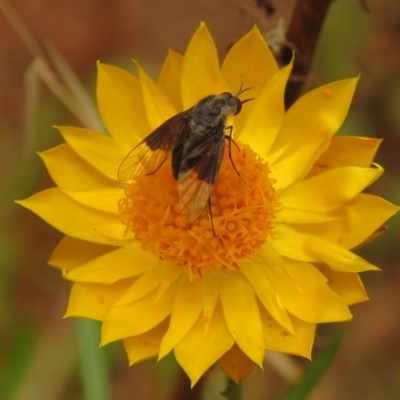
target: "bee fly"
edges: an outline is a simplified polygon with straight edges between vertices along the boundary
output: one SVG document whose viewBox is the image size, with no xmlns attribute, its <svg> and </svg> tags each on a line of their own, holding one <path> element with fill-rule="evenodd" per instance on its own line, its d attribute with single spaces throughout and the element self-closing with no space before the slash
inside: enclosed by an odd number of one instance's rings
<svg viewBox="0 0 400 400">
<path fill-rule="evenodd" d="M 236 95 L 226 92 L 216 95 L 211 95 L 204 98 L 191 108 L 172 117 L 163 123 L 132 149 L 122 162 L 118 171 L 118 180 L 125 181 L 143 175 L 149 175 L 155 173 L 162 165 L 171 152 L 172 170 L 173 177 L 178 183 L 178 195 L 182 219 L 189 223 L 195 221 L 201 214 L 208 203 L 210 207 L 210 197 L 213 186 L 217 179 L 224 152 L 225 140 L 228 140 L 229 157 L 236 172 L 238 173 L 232 159 L 231 152 L 231 142 L 237 146 L 232 137 L 233 126 L 226 125 L 228 115 L 237 115 L 241 110 L 244 103 L 254 99 L 241 100 L 237 97 L 247 90 L 241 87 Z M 211 215 L 212 228 L 215 236 L 213 223 Z"/>
</svg>

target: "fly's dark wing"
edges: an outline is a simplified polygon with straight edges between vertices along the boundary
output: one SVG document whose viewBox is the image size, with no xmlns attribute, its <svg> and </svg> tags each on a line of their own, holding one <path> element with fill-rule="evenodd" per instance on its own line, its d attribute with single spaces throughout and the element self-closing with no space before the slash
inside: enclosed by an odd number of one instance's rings
<svg viewBox="0 0 400 400">
<path fill-rule="evenodd" d="M 190 109 L 172 117 L 166 121 L 157 128 L 136 146 L 132 150 L 124 159 L 119 167 L 117 176 L 120 181 L 124 181 L 129 180 L 141 175 L 152 174 L 160 168 L 167 158 L 169 152 L 173 150 L 182 134 L 189 129 Z"/>
<path fill-rule="evenodd" d="M 209 199 L 220 168 L 224 151 L 224 128 L 221 124 L 221 126 L 209 128 L 200 134 L 196 135 L 192 134 L 189 139 L 176 148 L 173 153 L 173 164 L 176 157 L 180 162 L 179 169 L 177 176 L 178 184 L 178 192 L 182 218 L 187 222 L 192 222 L 200 216 L 206 206 Z"/>
</svg>

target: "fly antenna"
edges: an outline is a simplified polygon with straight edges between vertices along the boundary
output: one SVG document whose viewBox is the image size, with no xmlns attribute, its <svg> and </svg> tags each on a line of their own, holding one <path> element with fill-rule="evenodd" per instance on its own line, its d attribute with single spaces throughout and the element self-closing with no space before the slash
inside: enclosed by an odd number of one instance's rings
<svg viewBox="0 0 400 400">
<path fill-rule="evenodd" d="M 243 104 L 250 101 L 254 100 L 256 98 L 248 98 L 250 99 L 240 100 L 241 102 L 241 104 Z"/>
<path fill-rule="evenodd" d="M 251 89 L 250 87 L 248 88 L 242 89 L 243 87 L 243 82 L 242 82 L 238 92 L 233 96 L 238 97 L 243 93 Z"/>
</svg>

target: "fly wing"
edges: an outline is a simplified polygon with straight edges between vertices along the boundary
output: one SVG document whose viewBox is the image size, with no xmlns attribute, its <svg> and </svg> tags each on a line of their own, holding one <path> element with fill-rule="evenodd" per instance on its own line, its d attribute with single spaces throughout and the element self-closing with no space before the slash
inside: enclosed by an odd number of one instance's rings
<svg viewBox="0 0 400 400">
<path fill-rule="evenodd" d="M 211 194 L 213 186 L 217 178 L 221 164 L 224 151 L 224 139 L 223 128 L 209 128 L 212 132 L 206 132 L 200 137 L 195 137 L 187 143 L 182 153 L 178 177 L 178 190 L 181 213 L 182 218 L 189 223 L 195 221 L 201 214 L 206 206 Z"/>
<path fill-rule="evenodd" d="M 127 181 L 141 175 L 150 174 L 154 172 L 165 162 L 168 153 L 162 149 L 152 151 L 146 142 L 142 141 L 124 158 L 118 170 L 117 178 L 121 181 Z"/>
<path fill-rule="evenodd" d="M 172 117 L 166 121 L 157 128 L 136 146 L 132 150 L 124 159 L 119 167 L 117 176 L 119 181 L 124 181 L 132 179 L 138 176 L 151 174 L 158 170 L 168 157 L 168 153 L 173 150 L 183 132 L 189 128 L 189 118 L 190 114 L 188 110 Z"/>
</svg>

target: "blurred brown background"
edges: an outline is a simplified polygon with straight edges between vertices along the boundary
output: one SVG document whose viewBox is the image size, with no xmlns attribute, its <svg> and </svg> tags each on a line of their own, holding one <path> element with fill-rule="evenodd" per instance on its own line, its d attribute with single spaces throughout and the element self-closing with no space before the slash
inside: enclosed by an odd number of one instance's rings
<svg viewBox="0 0 400 400">
<path fill-rule="evenodd" d="M 78 354 L 73 321 L 61 319 L 67 303 L 69 284 L 61 279 L 58 272 L 45 265 L 61 235 L 37 217 L 13 203 L 15 199 L 25 197 L 52 184 L 35 152 L 46 149 L 61 141 L 51 125 L 78 124 L 76 120 L 45 87 L 41 86 L 33 130 L 27 114 L 27 72 L 33 57 L 4 14 L 0 12 L 0 173 L 1 190 L 0 219 L 0 398 L 19 400 L 83 399 L 79 376 Z M 43 46 L 50 41 L 55 45 L 90 91 L 94 95 L 96 61 L 100 60 L 129 68 L 131 58 L 137 59 L 155 78 L 169 47 L 182 53 L 200 21 L 206 22 L 217 44 L 221 58 L 232 43 L 257 24 L 264 34 L 276 27 L 280 18 L 289 23 L 295 0 L 271 0 L 276 12 L 269 16 L 262 0 L 164 0 L 80 0 L 9 0 L 12 6 L 36 40 Z M 398 0 L 367 0 L 368 14 L 358 0 L 337 0 L 332 4 L 318 46 L 309 83 L 310 88 L 332 80 L 362 75 L 349 117 L 341 132 L 385 139 L 376 159 L 387 171 L 369 191 L 400 205 L 399 167 L 400 149 L 400 8 Z M 362 275 L 372 301 L 353 307 L 354 321 L 339 327 L 346 330 L 345 339 L 337 359 L 310 398 L 314 400 L 355 399 L 400 399 L 400 313 L 399 216 L 390 221 L 387 233 L 359 253 L 382 268 L 382 272 Z M 120 345 L 116 344 L 104 350 L 109 353 L 112 382 L 112 398 L 116 400 L 139 399 L 168 399 L 173 386 L 172 361 L 156 365 L 154 360 L 129 368 Z M 278 399 L 287 390 L 288 384 L 275 370 L 267 366 L 264 373 L 254 370 L 244 385 L 244 400 Z M 316 343 L 317 349 L 338 325 L 320 328 Z M 207 399 L 220 399 L 219 395 L 210 388 L 215 377 L 212 373 L 205 391 Z M 295 360 L 302 367 L 304 362 Z"/>
</svg>

